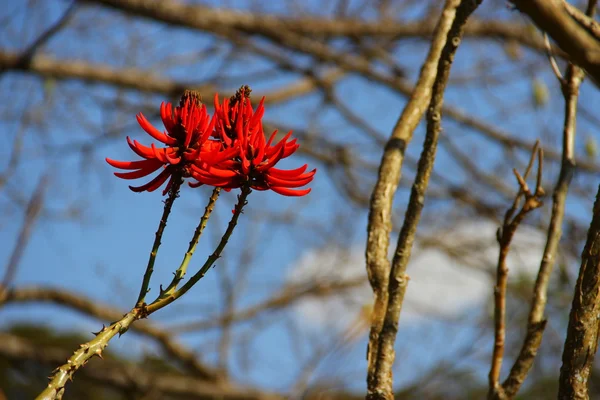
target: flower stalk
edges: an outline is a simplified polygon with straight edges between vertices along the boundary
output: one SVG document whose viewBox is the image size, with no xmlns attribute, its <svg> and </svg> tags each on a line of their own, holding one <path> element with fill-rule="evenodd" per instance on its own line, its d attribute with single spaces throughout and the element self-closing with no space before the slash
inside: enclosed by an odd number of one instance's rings
<svg viewBox="0 0 600 400">
<path fill-rule="evenodd" d="M 170 296 L 176 289 L 178 285 L 185 275 L 189 264 L 198 244 L 199 240 L 214 209 L 217 200 L 221 192 L 221 188 L 214 188 L 211 196 L 210 196 L 209 201 L 191 240 L 188 249 L 185 254 L 181 264 L 174 274 L 174 278 L 169 285 L 163 292 L 161 289 L 161 296 Z"/>
<path fill-rule="evenodd" d="M 164 294 L 160 296 L 154 302 L 147 306 L 146 311 L 150 314 L 168 305 L 182 296 L 196 284 L 199 280 L 203 278 L 208 271 L 220 256 L 227 243 L 231 236 L 245 205 L 247 204 L 247 198 L 252 190 L 247 186 L 242 188 L 241 194 L 238 197 L 238 201 L 233 211 L 233 215 L 229 223 L 227 228 L 220 241 L 213 253 L 209 256 L 204 264 L 199 271 L 195 274 L 179 289 L 168 295 Z"/>
<path fill-rule="evenodd" d="M 149 291 L 150 280 L 154 270 L 154 266 L 159 247 L 160 247 L 163 233 L 174 202 L 179 195 L 179 190 L 182 183 L 182 179 L 177 179 L 169 189 L 169 194 L 164 203 L 165 203 L 162 216 L 157 230 L 155 234 L 155 238 L 143 279 L 139 295 L 136 303 L 136 307 L 140 307 L 144 303 L 146 295 Z"/>
</svg>

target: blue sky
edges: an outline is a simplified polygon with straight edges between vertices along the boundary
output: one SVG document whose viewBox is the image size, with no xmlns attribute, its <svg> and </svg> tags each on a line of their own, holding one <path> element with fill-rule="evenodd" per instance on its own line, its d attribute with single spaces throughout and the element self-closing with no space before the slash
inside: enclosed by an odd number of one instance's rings
<svg viewBox="0 0 600 400">
<path fill-rule="evenodd" d="M 84 204 L 83 219 L 77 222 L 45 217 L 34 231 L 14 284 L 59 287 L 84 293 L 87 297 L 125 309 L 134 304 L 162 208 L 161 193 L 132 194 L 126 182 L 115 178 L 103 158 L 134 159 L 124 140 L 126 134 L 147 144 L 150 138 L 135 124 L 135 115 L 98 107 L 100 98 L 113 101 L 116 93 L 112 87 L 71 82 L 52 83 L 18 73 L 5 73 L 0 79 L 0 90 L 8 100 L 12 94 L 28 90 L 29 97 L 20 96 L 5 109 L 14 118 L 0 122 L 0 130 L 12 141 L 20 128 L 18 115 L 24 111 L 45 113 L 44 125 L 32 125 L 24 129 L 28 161 L 19 168 L 7 187 L 13 191 L 32 191 L 39 177 L 48 172 L 54 181 L 46 193 L 50 209 L 63 210 L 73 203 Z M 292 228 L 272 222 L 254 225 L 254 214 L 294 212 L 301 222 L 317 223 L 334 231 L 337 215 L 350 215 L 353 220 L 344 222 L 341 241 L 346 245 L 364 246 L 367 213 L 345 202 L 324 168 L 320 165 L 309 198 L 296 199 L 278 196 L 273 193 L 252 193 L 249 207 L 217 267 L 227 267 L 230 275 L 245 244 L 258 237 L 256 254 L 245 290 L 237 295 L 240 309 L 264 299 L 278 289 L 299 257 L 323 245 L 322 235 L 298 224 Z M 153 22 L 124 20 L 113 12 L 92 8 L 83 10 L 74 23 L 83 29 L 76 38 L 67 31 L 53 39 L 44 51 L 59 57 L 78 58 L 119 67 L 132 62 L 140 68 L 183 54 L 189 54 L 209 48 L 214 40 L 211 36 L 169 28 Z M 498 86 L 450 85 L 445 101 L 481 118 L 518 137 L 532 140 L 537 137 L 557 148 L 563 107 L 556 82 L 548 66 L 516 72 L 521 75 Z M 292 318 L 288 314 L 262 331 L 249 352 L 258 360 L 245 372 L 238 361 L 232 363 L 235 376 L 243 381 L 270 387 L 274 381 L 281 381 L 281 389 L 293 381 L 299 360 L 307 351 L 295 353 L 286 329 Z M 315 112 L 321 94 L 314 94 L 267 109 L 265 119 L 308 130 L 315 126 L 325 127 L 329 141 L 348 144 L 376 164 L 381 152 L 331 110 Z M 170 219 L 158 257 L 149 298 L 156 294 L 160 283 L 168 283 L 183 254 L 207 200 L 207 191 L 184 189 Z M 384 137 L 390 133 L 405 99 L 362 78 L 350 77 L 336 88 L 336 94 L 366 119 Z M 152 316 L 153 321 L 183 322 L 179 312 L 192 314 L 195 320 L 208 318 L 221 310 L 218 274 L 213 269 L 196 287 L 172 307 Z M 0 323 L 5 327 L 16 321 L 43 321 L 61 329 L 95 330 L 102 324 L 56 307 L 35 304 L 7 306 L 0 311 Z M 37 32 L 57 18 L 67 3 L 56 1 L 43 4 L 45 13 L 26 14 L 22 3 L 11 0 L 0 16 L 12 15 L 11 27 L 24 33 L 17 42 L 12 34 L 0 32 L 0 44 L 3 49 L 21 50 L 33 38 L 33 20 L 41 19 Z M 483 45 L 466 41 L 456 57 L 452 77 L 466 76 L 484 60 L 494 76 L 515 72 L 515 65 L 506 63 L 507 56 L 500 44 Z M 472 159 L 491 173 L 504 158 L 495 145 L 448 120 L 444 132 L 463 138 L 465 148 L 479 146 Z M 234 196 L 223 196 L 189 270 L 202 264 L 224 228 L 234 202 Z M 5 193 L 0 193 L 2 207 L 7 210 L 0 220 L 0 260 L 8 260 L 23 217 Z M 160 69 L 154 72 L 198 83 L 222 67 L 217 56 L 197 66 Z M 407 41 L 395 52 L 401 65 L 412 66 L 409 77 L 413 78 L 427 49 L 426 41 Z M 519 112 L 531 103 L 531 79 L 544 81 L 553 95 L 552 101 L 536 113 Z M 465 184 L 467 178 L 442 149 L 435 170 L 453 184 Z M 183 340 L 213 360 L 217 331 L 183 336 Z M 125 104 L 157 110 L 163 96 L 141 95 L 126 91 L 118 94 Z M 365 370 L 364 339 L 347 352 L 350 360 L 345 366 L 336 359 L 332 363 L 359 373 Z M 289 73 L 253 85 L 255 98 L 298 78 Z M 151 346 L 130 334 L 110 344 L 115 351 L 148 350 Z M 89 130 L 100 122 L 105 129 L 120 127 L 118 139 L 97 145 L 92 139 L 100 133 Z M 266 67 L 264 62 L 251 58 L 245 63 L 234 63 L 229 72 L 238 76 Z M 585 136 L 597 136 L 595 125 L 580 117 L 577 149 L 581 155 Z M 591 198 L 583 202 L 572 201 L 571 215 L 584 221 L 590 214 Z M 582 103 L 592 110 L 597 90 L 588 84 L 582 91 Z M 82 156 L 70 149 L 73 142 L 95 144 L 95 151 Z M 420 126 L 408 153 L 414 158 L 419 156 L 423 130 Z M 284 161 L 283 168 L 315 162 L 300 155 Z M 125 50 L 132 39 L 140 39 L 136 49 L 114 56 L 115 47 Z M 441 226 L 445 204 L 428 203 L 428 212 L 440 211 Z M 552 186 L 558 170 L 547 168 L 548 188 Z M 64 110 L 59 105 L 71 101 L 75 95 L 77 100 L 72 109 Z M 397 196 L 397 204 L 405 202 L 408 194 L 404 188 Z M 88 27 L 86 21 L 98 16 L 102 24 Z M 520 18 L 512 13 L 493 11 L 505 18 Z M 8 160 L 10 146 L 1 149 L 3 160 Z M 361 387 L 365 377 L 357 375 L 354 386 Z M 407 326 L 405 332 L 419 331 L 420 326 Z M 226 5 L 242 7 L 246 2 L 236 1 Z M 230 359 L 238 360 L 243 354 L 234 351 Z M 543 65 L 543 58 L 525 58 Z M 235 331 L 242 334 L 248 327 L 243 325 Z M 238 82 L 223 85 L 234 90 Z M 491 11 L 483 6 L 479 14 Z"/>
</svg>

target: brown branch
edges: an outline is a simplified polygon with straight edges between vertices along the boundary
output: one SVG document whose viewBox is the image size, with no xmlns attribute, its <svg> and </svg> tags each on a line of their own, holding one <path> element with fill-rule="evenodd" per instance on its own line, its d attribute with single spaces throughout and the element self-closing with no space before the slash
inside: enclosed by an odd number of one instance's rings
<svg viewBox="0 0 600 400">
<path fill-rule="evenodd" d="M 548 34 L 558 45 L 564 52 L 568 54 L 572 61 L 584 69 L 597 85 L 600 84 L 600 40 L 592 35 L 587 29 L 571 17 L 563 0 L 512 0 L 516 7 L 521 11 L 529 16 L 537 26 Z"/>
<path fill-rule="evenodd" d="M 59 60 L 43 55 L 35 55 L 27 66 L 19 65 L 19 54 L 0 50 L 0 67 L 32 73 L 46 78 L 65 79 L 74 79 L 92 83 L 102 83 L 125 87 L 147 92 L 162 93 L 168 95 L 178 95 L 186 88 L 195 88 L 209 98 L 216 88 L 211 84 L 176 81 L 156 76 L 147 71 L 133 68 L 115 68 L 100 64 L 93 64 L 75 60 Z M 321 78 L 301 78 L 297 82 L 265 94 L 265 103 L 280 103 L 299 96 L 310 93 L 319 88 L 322 84 L 331 85 L 345 75 L 345 71 L 353 71 L 358 67 L 365 77 L 381 83 L 403 95 L 411 97 L 416 88 L 406 80 L 392 78 L 371 69 L 363 58 L 358 58 L 361 62 L 361 67 L 353 66 L 346 61 L 343 69 L 333 68 L 325 72 Z M 476 130 L 486 137 L 505 146 L 526 150 L 531 149 L 532 143 L 501 131 L 489 124 L 468 115 L 456 107 L 444 106 L 443 113 L 460 124 Z M 584 159 L 577 159 L 577 169 L 584 172 L 595 173 L 600 172 L 600 165 Z M 561 153 L 547 148 L 545 154 L 548 160 L 561 161 Z M 317 53 L 322 57 L 327 57 L 328 49 Z M 335 62 L 335 59 L 325 58 L 329 62 Z"/>
<path fill-rule="evenodd" d="M 7 264 L 2 281 L 0 283 L 0 305 L 2 304 L 5 294 L 15 277 L 20 261 L 31 236 L 34 226 L 42 210 L 44 203 L 44 196 L 49 180 L 49 176 L 43 175 L 38 182 L 36 187 L 27 205 L 23 222 L 12 252 Z"/>
<path fill-rule="evenodd" d="M 365 278 L 361 276 L 357 278 L 340 281 L 319 281 L 302 284 L 288 285 L 284 287 L 276 294 L 272 297 L 258 304 L 239 311 L 228 313 L 218 316 L 210 317 L 202 321 L 189 323 L 171 328 L 172 331 L 179 333 L 203 330 L 220 327 L 227 322 L 234 323 L 244 322 L 257 317 L 266 312 L 272 312 L 282 309 L 306 298 L 313 297 L 317 298 L 331 296 L 342 292 L 365 284 Z"/>
<path fill-rule="evenodd" d="M 116 69 L 108 65 L 92 64 L 77 60 L 57 60 L 51 57 L 37 54 L 31 57 L 26 64 L 22 62 L 22 55 L 2 50 L 0 54 L 0 69 L 31 72 L 47 78 L 62 79 L 75 79 L 93 83 L 97 82 L 114 85 L 123 88 L 135 89 L 144 92 L 152 92 L 163 93 L 175 96 L 180 94 L 186 89 L 192 89 L 207 93 L 214 93 L 215 89 L 214 85 L 201 85 L 190 82 L 179 82 L 162 78 L 151 72 L 134 68 L 122 68 Z"/>
<path fill-rule="evenodd" d="M 383 326 L 388 298 L 387 290 L 391 265 L 388 259 L 389 238 L 392 228 L 392 211 L 393 199 L 401 177 L 402 164 L 406 147 L 411 140 L 414 132 L 420 121 L 431 98 L 431 88 L 435 80 L 437 64 L 446 41 L 447 35 L 455 16 L 459 1 L 447 1 L 439 21 L 427 58 L 424 63 L 417 83 L 408 102 L 400 116 L 385 147 L 379 169 L 378 178 L 371 197 L 367 230 L 368 234 L 366 249 L 366 266 L 370 284 L 374 294 L 374 302 L 367 354 L 369 392 L 376 390 L 376 358 L 379 351 L 379 336 Z"/>
<path fill-rule="evenodd" d="M 573 300 L 562 358 L 562 366 L 560 372 L 558 399 L 589 399 L 588 384 L 598 345 L 598 335 L 600 327 L 598 316 L 600 312 L 600 186 L 593 209 L 593 216 L 588 233 L 587 240 L 582 255 L 582 261 L 574 293 Z"/>
<path fill-rule="evenodd" d="M 521 349 L 506 380 L 502 386 L 508 398 L 514 398 L 528 374 L 540 346 L 545 325 L 544 311 L 547 300 L 547 291 L 551 272 L 554 265 L 562 232 L 566 201 L 575 161 L 574 152 L 577 106 L 579 95 L 579 87 L 583 78 L 583 72 L 571 63 L 568 67 L 564 78 L 559 77 L 565 102 L 565 113 L 563 131 L 563 151 L 561 167 L 558 180 L 554 189 L 552 210 L 544 251 L 534 286 L 525 339 Z"/>
<path fill-rule="evenodd" d="M 600 40 L 600 24 L 594 19 L 590 15 L 590 10 L 594 10 L 597 4 L 589 4 L 588 9 L 587 15 L 581 11 L 576 7 L 565 1 L 564 4 L 569 15 L 576 21 L 586 29 L 598 40 Z"/>
<path fill-rule="evenodd" d="M 113 321 L 118 320 L 123 316 L 122 312 L 107 305 L 88 299 L 83 295 L 71 293 L 60 289 L 56 289 L 36 287 L 14 289 L 8 291 L 5 301 L 6 304 L 14 303 L 45 302 L 61 305 L 105 321 Z M 158 328 L 147 320 L 142 320 L 132 325 L 131 329 L 156 341 L 168 355 L 181 362 L 184 367 L 191 371 L 198 377 L 205 380 L 216 381 L 220 379 L 217 373 L 200 362 L 195 354 L 178 343 L 172 333 Z"/>
<path fill-rule="evenodd" d="M 499 382 L 501 368 L 503 359 L 505 339 L 506 299 L 506 294 L 508 279 L 508 269 L 506 262 L 509 253 L 512 240 L 518 228 L 528 213 L 542 205 L 541 197 L 545 194 L 541 184 L 543 152 L 536 141 L 531 156 L 530 161 L 523 175 L 519 174 L 517 170 L 513 170 L 519 185 L 519 190 L 511 206 L 506 212 L 503 225 L 498 232 L 498 240 L 500 248 L 497 265 L 496 282 L 494 290 L 494 345 L 489 378 L 489 386 L 488 399 L 494 399 L 503 400 L 508 398 Z M 537 155 L 538 161 L 538 169 L 535 189 L 532 193 L 526 182 Z"/>
<path fill-rule="evenodd" d="M 417 227 L 424 204 L 424 200 L 435 158 L 438 140 L 441 129 L 441 119 L 444 94 L 454 55 L 461 41 L 465 24 L 468 18 L 481 2 L 473 0 L 466 0 L 457 2 L 448 1 L 442 15 L 451 23 L 445 42 L 437 63 L 437 70 L 431 91 L 431 99 L 427 114 L 427 130 L 424 144 L 404 221 L 392 262 L 387 291 L 388 296 L 384 319 L 377 340 L 374 358 L 369 360 L 367 399 L 393 399 L 393 389 L 392 368 L 395 356 L 394 345 L 398 328 L 398 323 L 408 279 L 405 273 L 408 263 Z"/>
<path fill-rule="evenodd" d="M 137 366 L 108 359 L 100 363 L 95 364 L 93 368 L 83 368 L 81 374 L 91 380 L 107 386 L 125 391 L 132 391 L 144 393 L 157 392 L 162 396 L 166 395 L 200 399 L 213 398 L 236 400 L 244 400 L 281 399 L 282 396 L 264 392 L 260 392 L 245 388 L 237 388 L 231 385 L 226 386 L 218 385 L 184 375 L 151 372 Z M 36 345 L 20 337 L 5 333 L 0 333 L 0 355 L 4 358 L 17 362 L 29 360 L 48 365 L 55 365 L 63 362 L 70 352 L 60 348 Z"/>
<path fill-rule="evenodd" d="M 177 96 L 187 89 L 192 89 L 204 94 L 206 98 L 211 98 L 218 89 L 212 84 L 193 82 L 176 81 L 158 76 L 150 71 L 134 68 L 113 68 L 112 66 L 86 62 L 78 60 L 58 60 L 49 56 L 37 54 L 31 57 L 27 63 L 22 63 L 22 54 L 0 50 L 0 69 L 27 72 L 46 78 L 51 78 L 61 80 L 69 80 L 73 79 L 91 83 L 100 83 L 147 92 L 160 93 L 170 96 Z M 278 103 L 314 91 L 318 86 L 314 79 L 301 79 L 285 87 L 265 94 L 265 103 Z M 344 75 L 340 71 L 331 69 L 323 74 L 322 81 L 332 83 L 340 79 Z"/>
</svg>

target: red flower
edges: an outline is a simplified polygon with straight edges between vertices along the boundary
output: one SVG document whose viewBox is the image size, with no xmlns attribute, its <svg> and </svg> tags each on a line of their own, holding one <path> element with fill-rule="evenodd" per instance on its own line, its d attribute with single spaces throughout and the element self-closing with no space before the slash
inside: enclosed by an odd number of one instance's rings
<svg viewBox="0 0 600 400">
<path fill-rule="evenodd" d="M 167 193 L 175 183 L 180 184 L 182 178 L 191 176 L 190 166 L 199 158 L 201 151 L 214 151 L 213 143 L 203 149 L 203 145 L 214 131 L 215 118 L 210 119 L 205 106 L 201 104 L 199 95 L 192 91 L 185 91 L 180 101 L 180 105 L 173 111 L 171 103 L 161 103 L 160 110 L 161 118 L 166 129 L 166 133 L 161 132 L 152 125 L 140 112 L 137 116 L 137 120 L 143 130 L 155 139 L 166 145 L 167 147 L 156 147 L 153 143 L 149 148 L 127 137 L 128 146 L 144 160 L 132 161 L 118 161 L 106 158 L 107 162 L 113 167 L 131 171 L 127 172 L 114 172 L 116 176 L 123 179 L 135 179 L 147 176 L 162 168 L 161 172 L 148 183 L 137 187 L 129 186 L 132 191 L 137 192 L 147 191 L 152 192 L 161 186 L 170 179 L 162 195 Z"/>
<path fill-rule="evenodd" d="M 244 87 L 231 99 L 225 99 L 221 106 L 217 95 L 215 95 L 215 136 L 223 147 L 196 161 L 192 167 L 192 175 L 199 183 L 231 189 L 247 185 L 255 190 L 272 190 L 279 194 L 289 196 L 303 196 L 309 193 L 311 189 L 293 189 L 309 184 L 313 179 L 316 169 L 306 173 L 307 165 L 291 170 L 278 169 L 274 167 L 279 161 L 292 155 L 299 147 L 295 139 L 290 140 L 291 132 L 275 144 L 273 144 L 277 131 L 273 132 L 267 141 L 262 126 L 262 117 L 264 113 L 264 97 L 254 111 L 249 98 L 249 87 Z M 207 143 L 214 142 L 210 139 Z"/>
</svg>

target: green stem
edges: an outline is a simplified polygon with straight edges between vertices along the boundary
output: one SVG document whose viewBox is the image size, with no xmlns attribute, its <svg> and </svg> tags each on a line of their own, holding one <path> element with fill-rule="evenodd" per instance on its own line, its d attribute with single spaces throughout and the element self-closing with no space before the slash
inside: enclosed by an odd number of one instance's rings
<svg viewBox="0 0 600 400">
<path fill-rule="evenodd" d="M 187 251 L 184 256 L 183 260 L 179 267 L 176 271 L 173 279 L 167 288 L 163 291 L 161 291 L 161 297 L 165 297 L 171 295 L 176 290 L 179 283 L 186 274 L 188 266 L 195 251 L 200 238 L 211 214 L 213 210 L 222 188 L 215 188 L 210 196 L 209 201 L 191 240 Z"/>
<path fill-rule="evenodd" d="M 73 376 L 78 369 L 82 367 L 94 356 L 102 357 L 102 352 L 109 342 L 117 333 L 121 334 L 125 332 L 134 321 L 145 316 L 143 309 L 136 307 L 128 313 L 124 315 L 122 319 L 111 324 L 108 328 L 104 327 L 101 331 L 97 333 L 94 339 L 84 344 L 69 358 L 65 364 L 57 368 L 52 376 L 46 389 L 37 396 L 35 400 L 53 400 L 62 398 L 65 390 L 65 385 Z"/>
<path fill-rule="evenodd" d="M 157 230 L 155 234 L 155 238 L 148 262 L 139 295 L 136 303 L 136 307 L 140 307 L 144 303 L 146 294 L 148 293 L 149 289 L 150 280 L 153 273 L 155 260 L 160 246 L 163 233 L 174 202 L 178 196 L 180 187 L 182 183 L 181 179 L 173 177 L 173 184 L 168 194 L 168 198 L 166 199 L 162 216 Z"/>
<path fill-rule="evenodd" d="M 220 256 L 231 235 L 246 202 L 247 196 L 251 193 L 251 188 L 242 188 L 242 192 L 238 197 L 238 202 L 235 207 L 233 216 L 217 247 L 198 273 L 197 273 L 179 290 L 174 289 L 170 295 L 165 297 L 164 292 L 151 304 L 147 306 L 143 304 L 144 292 L 142 292 L 140 303 L 119 320 L 111 324 L 108 328 L 104 327 L 101 331 L 97 333 L 95 338 L 84 344 L 69 358 L 65 364 L 57 368 L 51 378 L 48 386 L 43 392 L 39 394 L 36 400 L 53 400 L 62 398 L 67 381 L 71 379 L 77 370 L 84 366 L 94 355 L 101 356 L 102 352 L 109 342 L 117 333 L 121 334 L 125 333 L 134 321 L 148 317 L 152 313 L 168 305 L 183 295 L 202 278 Z M 181 275 L 177 282 L 182 279 L 188 264 L 216 201 L 220 190 L 216 189 L 213 193 L 198 227 L 195 232 L 188 251 L 178 271 Z M 160 241 L 169 213 L 180 186 L 174 187 L 165 203 L 165 208 L 153 250 L 142 288 L 146 291 L 153 263 Z"/>
<path fill-rule="evenodd" d="M 146 307 L 147 314 L 150 314 L 166 306 L 181 297 L 199 281 L 204 276 L 214 263 L 220 256 L 228 241 L 237 223 L 239 217 L 242 212 L 243 208 L 247 203 L 246 199 L 251 192 L 251 188 L 243 187 L 241 193 L 238 197 L 238 201 L 234 209 L 234 212 L 226 230 L 215 250 L 208 258 L 200 270 L 193 276 L 178 290 L 174 291 L 168 295 L 161 295 L 156 300 Z"/>
</svg>

